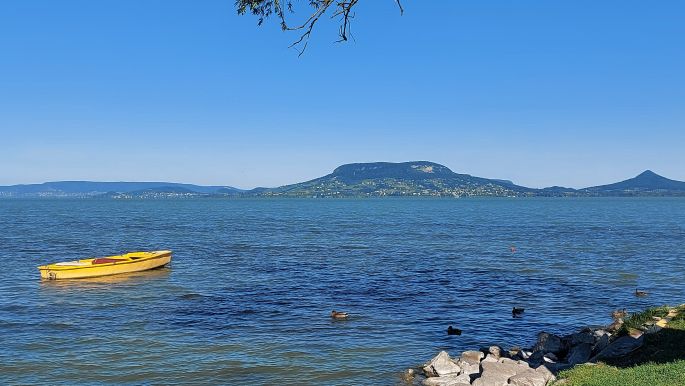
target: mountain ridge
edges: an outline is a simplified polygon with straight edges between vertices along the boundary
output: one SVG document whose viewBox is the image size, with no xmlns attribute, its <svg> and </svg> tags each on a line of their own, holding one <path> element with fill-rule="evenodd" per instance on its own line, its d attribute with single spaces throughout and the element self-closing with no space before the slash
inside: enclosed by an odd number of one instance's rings
<svg viewBox="0 0 685 386">
<path fill-rule="evenodd" d="M 152 190 L 174 190 L 185 189 L 191 192 L 206 194 L 211 194 L 223 190 L 229 190 L 236 193 L 242 192 L 242 190 L 228 186 L 206 186 L 182 183 L 164 182 L 138 182 L 116 181 L 117 182 L 79 181 L 57 181 L 32 184 L 21 184 L 5 186 L 0 186 L 0 194 L 7 196 L 15 195 L 22 196 L 32 195 L 41 196 L 95 196 L 106 193 L 128 193 L 137 191 Z"/>
<path fill-rule="evenodd" d="M 462 197 L 476 196 L 511 197 L 550 196 L 554 197 L 599 196 L 685 196 L 685 182 L 669 179 L 659 175 L 650 170 L 646 170 L 635 177 L 614 183 L 578 189 L 555 186 L 538 189 L 518 185 L 509 180 L 484 178 L 455 172 L 443 165 L 428 161 L 411 161 L 398 163 L 386 162 L 353 163 L 341 165 L 328 174 L 308 181 L 271 188 L 260 187 L 249 190 L 243 190 L 227 186 L 210 186 L 165 182 L 135 182 L 59 181 L 31 184 L 0 186 L 0 197 L 90 197 L 145 198 L 227 196 L 236 197 L 359 197 L 414 196 Z"/>
</svg>

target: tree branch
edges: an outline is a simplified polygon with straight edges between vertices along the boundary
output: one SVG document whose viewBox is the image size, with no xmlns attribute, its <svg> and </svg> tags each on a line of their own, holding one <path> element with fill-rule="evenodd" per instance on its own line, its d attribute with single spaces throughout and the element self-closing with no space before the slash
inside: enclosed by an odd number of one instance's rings
<svg viewBox="0 0 685 386">
<path fill-rule="evenodd" d="M 258 25 L 262 25 L 265 19 L 273 15 L 277 17 L 280 22 L 281 29 L 284 31 L 304 31 L 297 40 L 292 43 L 288 48 L 292 48 L 302 45 L 302 49 L 299 52 L 298 56 L 302 55 L 306 49 L 314 27 L 321 17 L 327 13 L 329 9 L 333 6 L 334 11 L 331 16 L 332 19 L 339 18 L 340 22 L 338 42 L 342 42 L 347 41 L 351 34 L 350 28 L 352 19 L 354 18 L 353 8 L 358 4 L 359 0 L 308 0 L 309 4 L 314 10 L 307 19 L 300 24 L 290 25 L 286 19 L 286 9 L 288 13 L 294 13 L 292 0 L 236 0 L 235 2 L 238 14 L 242 15 L 249 12 L 258 17 Z M 404 9 L 400 0 L 394 0 L 400 11 L 400 15 L 403 15 Z"/>
</svg>

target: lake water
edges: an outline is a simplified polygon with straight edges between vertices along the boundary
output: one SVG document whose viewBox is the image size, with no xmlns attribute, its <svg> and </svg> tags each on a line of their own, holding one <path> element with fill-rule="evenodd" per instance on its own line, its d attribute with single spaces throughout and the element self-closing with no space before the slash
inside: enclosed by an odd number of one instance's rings
<svg viewBox="0 0 685 386">
<path fill-rule="evenodd" d="M 397 385 L 399 372 L 425 361 L 444 348 L 453 354 L 493 343 L 528 346 L 540 330 L 565 333 L 584 325 L 609 323 L 611 309 L 638 310 L 650 305 L 685 303 L 685 199 L 652 198 L 538 199 L 480 199 L 240 200 L 218 199 L 170 200 L 0 200 L 0 384 L 70 384 Z M 36 265 L 135 250 L 170 249 L 174 251 L 172 267 L 137 274 L 71 281 L 40 281 Z M 333 321 L 328 317 L 332 309 L 350 312 L 349 321 Z M 450 324 L 463 329 L 463 336 L 447 336 L 444 329 Z M 523 319 L 511 319 L 513 305 L 527 308 Z M 651 292 L 647 298 L 634 297 L 635 287 Z"/>
</svg>

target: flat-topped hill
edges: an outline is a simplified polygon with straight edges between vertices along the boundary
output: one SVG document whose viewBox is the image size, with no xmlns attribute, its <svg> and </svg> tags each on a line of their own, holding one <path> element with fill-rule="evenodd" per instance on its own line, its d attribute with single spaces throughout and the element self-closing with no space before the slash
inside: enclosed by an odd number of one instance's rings
<svg viewBox="0 0 685 386">
<path fill-rule="evenodd" d="M 363 163 L 355 163 L 343 165 L 335 169 L 329 176 L 331 176 L 351 181 L 358 180 L 382 178 L 394 178 L 412 180 L 419 180 L 437 178 L 448 178 L 452 177 L 456 174 L 445 166 L 436 163 L 425 161 L 395 163 L 385 162 Z"/>
<path fill-rule="evenodd" d="M 489 179 L 456 173 L 443 165 L 426 161 L 414 161 L 399 163 L 382 162 L 346 164 L 335 169 L 331 174 L 309 181 L 264 191 L 260 195 L 271 196 L 304 197 L 389 196 L 526 196 L 535 190 L 512 184 L 510 181 Z"/>
</svg>

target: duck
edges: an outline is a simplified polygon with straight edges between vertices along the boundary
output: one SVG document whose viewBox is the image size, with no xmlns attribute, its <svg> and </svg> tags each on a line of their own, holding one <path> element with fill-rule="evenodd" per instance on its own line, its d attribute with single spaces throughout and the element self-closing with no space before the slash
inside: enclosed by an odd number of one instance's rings
<svg viewBox="0 0 685 386">
<path fill-rule="evenodd" d="M 643 297 L 648 295 L 648 292 L 644 291 L 641 291 L 636 288 L 635 292 L 635 296 L 639 297 Z"/>
<path fill-rule="evenodd" d="M 613 319 L 625 318 L 627 315 L 626 309 L 625 308 L 621 310 L 617 310 L 613 311 L 611 315 Z"/>
<path fill-rule="evenodd" d="M 520 316 L 524 313 L 525 309 L 523 308 L 516 307 L 514 306 L 512 310 L 512 317 L 515 317 Z"/>
<path fill-rule="evenodd" d="M 330 315 L 333 319 L 344 319 L 348 318 L 349 314 L 345 312 L 341 312 L 333 310 Z"/>
<path fill-rule="evenodd" d="M 613 323 L 608 326 L 607 327 L 607 331 L 609 331 L 613 332 L 618 330 L 623 326 L 624 322 L 622 318 L 616 318 Z"/>
<path fill-rule="evenodd" d="M 447 334 L 450 335 L 460 335 L 462 334 L 462 330 L 455 328 L 454 328 L 450 325 L 449 327 L 448 325 Z"/>
</svg>

